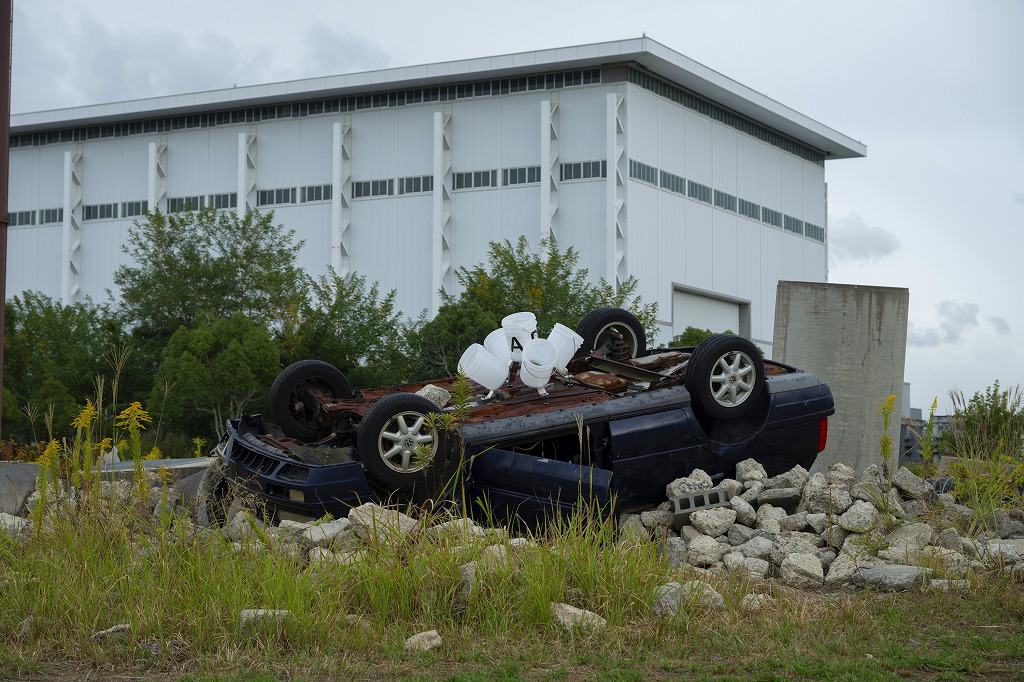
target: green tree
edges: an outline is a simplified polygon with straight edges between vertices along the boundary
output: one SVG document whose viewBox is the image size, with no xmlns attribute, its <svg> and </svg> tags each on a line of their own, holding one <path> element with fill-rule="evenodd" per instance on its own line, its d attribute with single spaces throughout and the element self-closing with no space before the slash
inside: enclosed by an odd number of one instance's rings
<svg viewBox="0 0 1024 682">
<path fill-rule="evenodd" d="M 395 290 L 382 295 L 376 282 L 367 289 L 365 277 L 354 275 L 344 280 L 332 270 L 327 275 L 311 280 L 307 288 L 309 295 L 302 305 L 298 317 L 290 321 L 282 336 L 285 364 L 304 359 L 319 359 L 330 363 L 345 373 L 354 388 L 399 383 L 407 379 L 413 365 L 406 330 L 394 305 Z"/>
<path fill-rule="evenodd" d="M 563 252 L 550 240 L 542 240 L 536 253 L 524 236 L 514 244 L 508 241 L 490 243 L 487 263 L 457 270 L 455 276 L 464 290 L 459 296 L 447 298 L 433 321 L 421 324 L 414 334 L 414 349 L 421 362 L 420 372 L 426 375 L 452 375 L 463 351 L 473 342 L 482 343 L 487 334 L 498 326 L 506 315 L 521 311 L 533 312 L 537 318 L 538 333 L 545 336 L 557 322 L 574 329 L 584 315 L 597 307 L 618 307 L 631 310 L 638 318 L 650 338 L 656 331 L 657 304 L 644 304 L 636 293 L 639 282 L 632 276 L 616 289 L 603 279 L 593 284 L 586 268 L 579 268 L 579 254 L 571 246 Z"/>
<path fill-rule="evenodd" d="M 998 380 L 983 391 L 976 392 L 969 400 L 960 392 L 955 390 L 950 392 L 953 410 L 950 420 L 951 428 L 943 434 L 941 441 L 944 452 L 957 457 L 984 457 L 998 452 L 1017 459 L 1024 459 L 1022 448 L 1024 444 L 1024 390 L 1019 385 L 1003 390 Z"/>
<path fill-rule="evenodd" d="M 578 267 L 580 255 L 572 246 L 562 252 L 551 240 L 541 240 L 538 252 L 533 252 L 526 237 L 520 237 L 515 245 L 508 241 L 491 243 L 488 252 L 488 263 L 470 268 L 459 268 L 455 276 L 464 289 L 459 300 L 475 300 L 498 319 L 517 311 L 531 311 L 537 316 L 538 333 L 545 334 L 558 322 L 572 328 L 589 312 L 598 307 L 619 307 L 631 310 L 639 319 L 650 337 L 656 332 L 657 304 L 643 304 L 636 292 L 639 282 L 631 276 L 616 289 L 602 278 L 592 284 L 588 269 Z"/>
<path fill-rule="evenodd" d="M 76 405 L 95 394 L 95 377 L 109 374 L 110 369 L 104 358 L 108 351 L 123 341 L 124 333 L 119 322 L 108 306 L 94 304 L 89 300 L 66 305 L 38 292 L 26 291 L 6 302 L 4 347 L 5 369 L 4 437 L 11 436 L 23 442 L 46 435 L 41 423 L 50 403 L 54 404 L 54 436 L 71 436 L 70 421 L 76 410 Z M 32 426 L 33 420 L 37 423 L 34 437 Z"/>
<path fill-rule="evenodd" d="M 148 404 L 160 426 L 191 436 L 216 434 L 217 439 L 223 434 L 226 420 L 265 408 L 269 388 L 279 369 L 279 350 L 264 327 L 239 311 L 228 317 L 216 317 L 210 313 L 198 313 L 194 330 L 182 326 L 172 336 L 165 349 Z"/>
<path fill-rule="evenodd" d="M 716 334 L 709 329 L 702 329 L 688 325 L 683 332 L 675 336 L 668 344 L 669 347 L 686 347 L 697 346 L 703 341 Z M 733 334 L 732 330 L 727 330 L 722 333 Z"/>
<path fill-rule="evenodd" d="M 228 317 L 240 313 L 267 329 L 281 329 L 299 308 L 303 299 L 306 280 L 296 261 L 303 242 L 295 242 L 295 232 L 274 223 L 273 213 L 248 212 L 241 219 L 234 211 L 204 210 L 168 214 L 152 211 L 131 227 L 124 250 L 134 264 L 121 266 L 115 273 L 114 282 L 121 290 L 121 311 L 141 340 L 154 339 L 160 347 L 181 327 L 194 328 L 201 311 L 219 317 Z"/>
</svg>

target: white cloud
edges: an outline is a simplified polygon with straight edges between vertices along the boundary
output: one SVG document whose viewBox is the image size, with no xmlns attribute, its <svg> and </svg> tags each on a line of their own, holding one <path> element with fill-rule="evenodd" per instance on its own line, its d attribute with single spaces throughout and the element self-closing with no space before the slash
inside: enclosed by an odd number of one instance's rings
<svg viewBox="0 0 1024 682">
<path fill-rule="evenodd" d="M 1011 328 L 1006 319 L 1000 316 L 990 316 L 985 319 L 999 336 L 1007 336 L 1011 334 Z"/>
<path fill-rule="evenodd" d="M 919 328 L 911 322 L 908 326 L 908 346 L 925 347 L 930 347 L 942 344 L 953 344 L 962 342 L 968 332 L 978 326 L 979 305 L 971 303 L 966 303 L 944 300 L 936 305 L 937 324 L 932 327 Z M 1000 320 L 1009 329 L 1008 324 L 1001 318 L 990 318 L 990 320 Z"/>
<path fill-rule="evenodd" d="M 1015 192 L 1013 196 L 1016 203 L 1024 205 L 1024 192 Z"/>
<path fill-rule="evenodd" d="M 858 213 L 851 213 L 847 216 L 830 218 L 830 231 L 829 235 L 830 257 L 835 264 L 846 264 L 874 262 L 901 250 L 901 243 L 893 233 L 881 227 L 868 225 Z"/>
</svg>

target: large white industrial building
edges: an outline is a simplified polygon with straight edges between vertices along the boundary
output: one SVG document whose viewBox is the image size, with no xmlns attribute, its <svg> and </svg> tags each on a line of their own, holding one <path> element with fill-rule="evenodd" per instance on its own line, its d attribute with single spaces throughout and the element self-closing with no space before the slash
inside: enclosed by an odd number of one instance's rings
<svg viewBox="0 0 1024 682">
<path fill-rule="evenodd" d="M 398 292 L 397 305 L 409 317 L 438 308 L 440 291 L 456 292 L 455 269 L 484 262 L 489 242 L 527 237 L 534 244 L 544 237 L 575 248 L 592 276 L 615 282 L 636 275 L 644 301 L 659 303 L 663 341 L 689 325 L 738 331 L 771 352 L 776 285 L 779 280 L 827 281 L 827 160 L 864 156 L 865 146 L 646 37 L 638 39 L 16 115 L 12 117 L 8 295 L 31 289 L 64 301 L 105 300 L 116 269 L 127 260 L 122 248 L 130 224 L 149 208 L 169 212 L 204 206 L 233 210 L 270 210 L 305 243 L 299 263 L 310 273 L 357 273 Z"/>
</svg>

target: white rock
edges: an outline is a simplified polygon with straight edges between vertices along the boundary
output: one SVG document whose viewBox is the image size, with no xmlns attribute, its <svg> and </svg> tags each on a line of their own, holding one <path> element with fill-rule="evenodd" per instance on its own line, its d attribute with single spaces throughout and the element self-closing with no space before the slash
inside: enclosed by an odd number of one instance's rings
<svg viewBox="0 0 1024 682">
<path fill-rule="evenodd" d="M 700 469 L 695 469 L 689 476 L 677 479 L 673 481 L 666 486 L 666 497 L 672 498 L 691 493 L 709 490 L 713 487 L 713 483 L 709 475 L 704 471 Z"/>
<path fill-rule="evenodd" d="M 692 541 L 687 543 L 687 562 L 694 566 L 707 567 L 719 561 L 723 553 L 723 549 L 722 545 L 712 538 L 705 535 L 700 535 Z"/>
<path fill-rule="evenodd" d="M 824 571 L 820 560 L 814 554 L 796 554 L 790 554 L 782 561 L 779 571 L 780 579 L 787 584 L 797 587 L 819 587 L 823 585 L 824 579 Z"/>
<path fill-rule="evenodd" d="M 128 624 L 119 624 L 110 628 L 95 633 L 90 636 L 90 640 L 100 643 L 117 641 L 126 639 L 131 636 L 131 626 Z"/>
<path fill-rule="evenodd" d="M 879 511 L 871 504 L 862 500 L 856 500 L 850 508 L 839 517 L 838 524 L 844 529 L 853 532 L 858 532 L 862 533 L 871 529 L 877 524 L 880 519 Z"/>
<path fill-rule="evenodd" d="M 725 507 L 720 507 L 709 509 L 701 509 L 691 514 L 689 518 L 689 523 L 703 534 L 713 538 L 725 534 L 737 518 L 737 512 L 733 509 Z"/>
<path fill-rule="evenodd" d="M 311 526 L 303 531 L 301 536 L 303 540 L 316 547 L 326 547 L 352 537 L 352 524 L 348 517 Z"/>
<path fill-rule="evenodd" d="M 403 541 L 419 528 L 416 520 L 395 510 L 384 508 L 374 503 L 366 503 L 349 510 L 348 518 L 356 535 L 361 538 L 384 544 L 395 544 Z"/>
<path fill-rule="evenodd" d="M 742 611 L 747 612 L 757 612 L 770 605 L 774 605 L 775 599 L 768 594 L 758 593 L 752 593 L 744 596 L 740 606 Z"/>
<path fill-rule="evenodd" d="M 763 465 L 755 459 L 751 458 L 740 462 L 736 466 L 736 478 L 742 482 L 752 481 L 756 480 L 761 481 L 766 480 L 768 477 Z"/>
<path fill-rule="evenodd" d="M 285 622 L 291 619 L 291 613 L 287 610 L 261 609 L 244 609 L 239 614 L 239 619 L 243 631 L 250 631 L 256 627 L 259 623 L 271 621 L 276 627 L 281 628 Z"/>
<path fill-rule="evenodd" d="M 736 522 L 749 527 L 753 527 L 757 521 L 756 512 L 751 504 L 746 500 L 741 497 L 731 497 L 730 502 L 732 510 L 736 512 Z"/>
<path fill-rule="evenodd" d="M 577 629 L 585 629 L 604 628 L 607 624 L 607 620 L 593 612 L 578 608 L 568 604 L 560 603 L 551 603 L 552 619 L 560 626 L 568 630 Z"/>
<path fill-rule="evenodd" d="M 682 538 L 675 536 L 671 536 L 666 539 L 664 551 L 670 569 L 678 568 L 686 563 L 686 543 Z"/>
<path fill-rule="evenodd" d="M 428 630 L 414 635 L 405 640 L 404 647 L 405 651 L 415 651 L 424 652 L 432 650 L 441 646 L 443 642 L 439 634 L 436 630 Z"/>
</svg>

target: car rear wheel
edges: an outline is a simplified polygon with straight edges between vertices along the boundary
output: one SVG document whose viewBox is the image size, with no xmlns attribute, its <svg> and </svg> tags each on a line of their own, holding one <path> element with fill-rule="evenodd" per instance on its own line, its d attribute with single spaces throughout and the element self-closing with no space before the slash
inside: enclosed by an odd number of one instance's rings
<svg viewBox="0 0 1024 682">
<path fill-rule="evenodd" d="M 438 411 L 436 405 L 425 397 L 408 393 L 397 393 L 378 400 L 368 411 L 358 427 L 357 451 L 368 477 L 405 499 L 411 492 L 417 502 L 433 497 L 443 488 L 456 439 L 450 432 L 437 428 L 430 420 L 429 415 Z"/>
<path fill-rule="evenodd" d="M 578 356 L 590 354 L 594 350 L 605 348 L 605 357 L 620 361 L 638 357 L 646 353 L 646 335 L 640 322 L 632 313 L 620 308 L 598 308 L 589 313 L 577 324 L 576 331 L 585 340 L 575 355 Z"/>
<path fill-rule="evenodd" d="M 301 441 L 317 441 L 331 434 L 331 425 L 322 410 L 319 398 L 323 396 L 344 399 L 351 398 L 353 394 L 350 384 L 342 372 L 328 363 L 317 360 L 304 360 L 289 365 L 279 374 L 270 390 L 269 409 L 270 417 L 281 429 L 284 434 Z"/>
<path fill-rule="evenodd" d="M 755 407 L 764 388 L 765 375 L 763 359 L 757 346 L 745 338 L 729 334 L 718 334 L 707 339 L 696 347 L 689 361 L 686 376 L 686 386 L 695 402 L 711 417 L 725 419 L 741 417 L 747 414 Z"/>
</svg>

